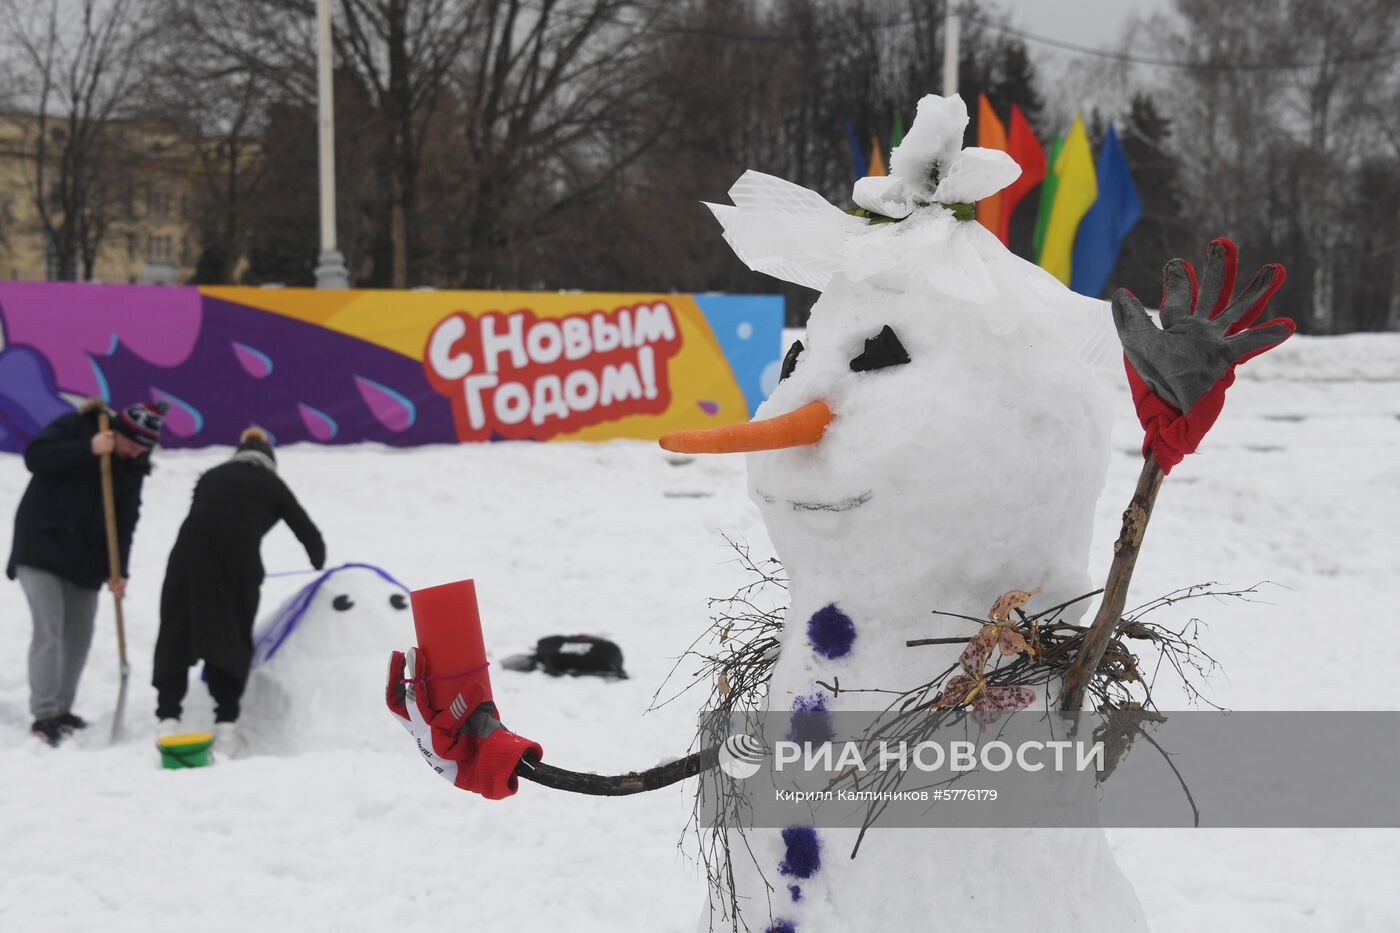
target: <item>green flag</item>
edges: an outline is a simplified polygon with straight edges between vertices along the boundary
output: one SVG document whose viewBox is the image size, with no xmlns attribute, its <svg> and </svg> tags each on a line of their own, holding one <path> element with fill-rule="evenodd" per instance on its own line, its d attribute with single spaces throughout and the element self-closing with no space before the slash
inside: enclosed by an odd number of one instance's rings
<svg viewBox="0 0 1400 933">
<path fill-rule="evenodd" d="M 1060 134 L 1054 139 L 1047 160 L 1047 170 L 1041 185 L 1037 216 L 1033 239 L 1033 246 L 1036 262 L 1039 263 L 1043 250 L 1046 230 L 1052 213 L 1058 180 L 1055 171 L 1055 166 L 1063 144 L 1064 135 Z"/>
<path fill-rule="evenodd" d="M 892 129 L 889 137 L 890 141 L 891 150 L 900 145 L 904 134 L 904 130 L 900 113 L 896 111 L 894 116 Z"/>
</svg>

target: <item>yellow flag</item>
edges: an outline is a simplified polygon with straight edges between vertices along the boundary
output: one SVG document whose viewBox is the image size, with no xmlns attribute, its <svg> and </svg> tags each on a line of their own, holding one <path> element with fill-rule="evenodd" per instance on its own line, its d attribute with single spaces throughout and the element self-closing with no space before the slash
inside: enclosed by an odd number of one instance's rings
<svg viewBox="0 0 1400 933">
<path fill-rule="evenodd" d="M 1057 186 L 1038 264 L 1068 286 L 1071 274 L 1071 260 L 1076 232 L 1082 218 L 1097 198 L 1096 170 L 1088 138 L 1080 118 L 1077 114 L 1054 163 L 1054 172 L 1057 178 Z"/>
<path fill-rule="evenodd" d="M 978 147 L 1007 151 L 1007 137 L 1004 125 L 998 117 L 985 94 L 979 94 L 977 130 L 977 143 Z M 1002 204 L 1002 193 L 999 191 L 978 201 L 976 205 L 977 220 L 985 227 L 995 233 L 998 231 Z"/>
<path fill-rule="evenodd" d="M 887 173 L 878 136 L 872 136 L 872 145 L 867 176 L 885 176 Z"/>
</svg>

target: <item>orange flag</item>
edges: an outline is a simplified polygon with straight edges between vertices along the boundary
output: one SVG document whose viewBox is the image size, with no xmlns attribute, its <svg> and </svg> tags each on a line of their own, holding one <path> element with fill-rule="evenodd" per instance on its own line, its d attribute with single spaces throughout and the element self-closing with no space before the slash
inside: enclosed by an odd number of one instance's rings
<svg viewBox="0 0 1400 933">
<path fill-rule="evenodd" d="M 977 130 L 977 143 L 979 147 L 1007 151 L 1007 140 L 1005 126 L 997 116 L 985 94 L 979 94 Z M 976 202 L 976 213 L 978 221 L 986 228 L 994 233 L 998 231 L 1001 219 L 1002 205 L 1002 194 L 999 192 Z"/>
<path fill-rule="evenodd" d="M 1035 134 L 1019 107 L 1013 103 L 1011 108 L 1008 152 L 1021 167 L 1022 173 L 1015 181 L 1000 193 L 1002 198 L 1000 220 L 996 233 L 1003 243 L 1009 245 L 1009 226 L 1014 209 L 1018 202 L 1044 179 L 1046 172 L 1046 156 Z"/>
<path fill-rule="evenodd" d="M 872 136 L 872 145 L 867 176 L 885 176 L 887 173 L 878 136 Z"/>
</svg>

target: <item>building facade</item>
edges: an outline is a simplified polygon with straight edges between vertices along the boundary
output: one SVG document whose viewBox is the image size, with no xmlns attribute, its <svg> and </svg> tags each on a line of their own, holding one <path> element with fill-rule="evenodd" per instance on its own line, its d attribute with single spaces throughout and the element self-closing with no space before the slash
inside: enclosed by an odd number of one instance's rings
<svg viewBox="0 0 1400 933">
<path fill-rule="evenodd" d="M 122 121 L 98 127 L 76 127 L 89 141 L 100 132 L 101 143 L 75 147 L 70 142 L 76 129 L 60 116 L 43 121 L 33 114 L 0 113 L 0 278 L 19 280 L 84 280 L 114 283 L 177 283 L 191 280 L 200 254 L 192 201 L 198 161 L 190 145 L 159 126 Z M 56 245 L 65 236 L 69 250 Z M 81 210 L 64 211 L 77 203 Z M 45 202 L 38 201 L 41 185 Z"/>
</svg>

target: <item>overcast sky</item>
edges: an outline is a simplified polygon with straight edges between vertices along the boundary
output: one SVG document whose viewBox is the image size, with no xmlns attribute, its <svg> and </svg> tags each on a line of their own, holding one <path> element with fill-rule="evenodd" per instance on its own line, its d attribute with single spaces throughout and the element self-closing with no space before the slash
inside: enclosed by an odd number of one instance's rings
<svg viewBox="0 0 1400 933">
<path fill-rule="evenodd" d="M 1028 38 L 1024 41 L 1040 75 L 1039 86 L 1045 100 L 1047 125 L 1059 127 L 1067 125 L 1074 113 L 1096 109 L 1108 118 L 1120 117 L 1141 81 L 1154 84 L 1162 78 L 1160 69 L 1131 69 L 1100 57 L 1064 50 Z M 987 0 L 988 7 L 998 6 L 1010 13 L 1012 25 L 1026 33 L 1073 44 L 1116 52 L 1157 53 L 1148 35 L 1132 35 L 1124 47 L 1125 30 L 1134 19 L 1171 11 L 1172 0 Z"/>
<path fill-rule="evenodd" d="M 1169 0 L 995 0 L 995 4 L 1009 11 L 1014 25 L 1031 33 L 1077 44 L 1098 47 L 1114 47 L 1130 17 L 1139 14 L 1145 15 L 1166 10 L 1170 5 Z M 1044 45 L 1034 51 L 1045 50 Z"/>
</svg>

